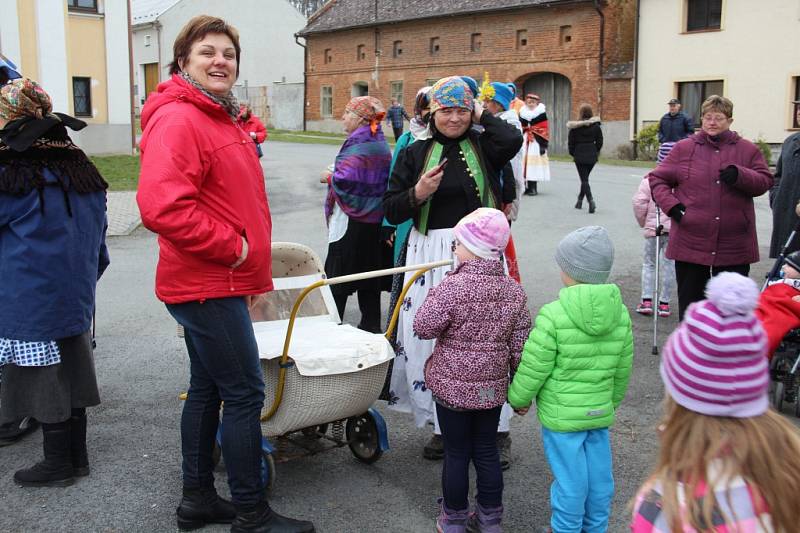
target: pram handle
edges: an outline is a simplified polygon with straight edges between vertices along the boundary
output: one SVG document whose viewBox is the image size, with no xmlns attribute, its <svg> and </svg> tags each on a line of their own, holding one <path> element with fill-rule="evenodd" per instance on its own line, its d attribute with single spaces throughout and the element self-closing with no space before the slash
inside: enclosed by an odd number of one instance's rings
<svg viewBox="0 0 800 533">
<path fill-rule="evenodd" d="M 269 420 L 277 411 L 281 403 L 285 383 L 289 349 L 291 338 L 296 317 L 302 303 L 306 296 L 314 290 L 323 286 L 350 282 L 407 272 L 416 271 L 414 276 L 405 284 L 393 311 L 389 326 L 385 335 L 387 339 L 391 336 L 399 314 L 399 310 L 405 295 L 412 284 L 424 273 L 435 268 L 452 265 L 453 260 L 443 260 L 435 262 L 385 269 L 324 279 L 313 283 L 304 289 L 298 296 L 293 306 L 289 320 L 279 367 L 279 376 L 273 403 L 268 412 L 261 417 L 262 422 Z"/>
<path fill-rule="evenodd" d="M 784 244 L 780 250 L 775 262 L 770 270 L 766 275 L 766 279 L 762 287 L 762 291 L 766 288 L 771 280 L 777 279 L 788 250 L 798 233 L 800 233 L 800 221 L 799 219 L 797 223 Z"/>
</svg>

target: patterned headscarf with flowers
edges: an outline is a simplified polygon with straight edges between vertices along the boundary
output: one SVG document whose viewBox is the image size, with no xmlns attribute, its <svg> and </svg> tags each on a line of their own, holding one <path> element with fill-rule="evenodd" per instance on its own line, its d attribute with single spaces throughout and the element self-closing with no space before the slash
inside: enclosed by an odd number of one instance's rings
<svg viewBox="0 0 800 533">
<path fill-rule="evenodd" d="M 51 98 L 39 84 L 29 78 L 20 78 L 11 81 L 0 89 L 0 117 L 8 121 L 14 120 L 25 117 L 31 117 L 40 119 L 50 114 L 52 110 Z"/>
<path fill-rule="evenodd" d="M 433 86 L 430 92 L 430 109 L 432 114 L 439 109 L 456 107 L 459 108 L 464 108 L 472 110 L 474 106 L 474 95 L 467 83 L 461 77 L 455 76 L 451 76 L 439 80 Z"/>
<path fill-rule="evenodd" d="M 378 127 L 385 117 L 385 108 L 379 99 L 369 96 L 362 96 L 358 97 L 353 97 L 347 105 L 345 111 L 353 113 L 369 123 L 371 132 L 374 136 L 377 131 Z"/>
</svg>

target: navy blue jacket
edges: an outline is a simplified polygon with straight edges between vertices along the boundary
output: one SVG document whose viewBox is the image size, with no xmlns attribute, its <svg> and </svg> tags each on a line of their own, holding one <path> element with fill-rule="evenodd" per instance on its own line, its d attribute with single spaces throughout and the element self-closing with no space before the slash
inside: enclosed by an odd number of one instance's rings
<svg viewBox="0 0 800 533">
<path fill-rule="evenodd" d="M 694 134 L 694 128 L 691 118 L 680 111 L 674 115 L 667 113 L 662 117 L 659 124 L 658 137 L 659 143 L 670 142 L 676 142 Z"/>
<path fill-rule="evenodd" d="M 54 174 L 48 169 L 43 170 L 45 181 L 57 185 L 43 187 L 41 194 L 35 189 L 22 197 L 0 192 L 0 337 L 26 341 L 47 341 L 78 335 L 90 329 L 95 300 L 95 284 L 110 262 L 105 242 L 106 222 L 106 192 L 102 191 L 80 194 L 72 190 L 64 194 Z"/>
</svg>

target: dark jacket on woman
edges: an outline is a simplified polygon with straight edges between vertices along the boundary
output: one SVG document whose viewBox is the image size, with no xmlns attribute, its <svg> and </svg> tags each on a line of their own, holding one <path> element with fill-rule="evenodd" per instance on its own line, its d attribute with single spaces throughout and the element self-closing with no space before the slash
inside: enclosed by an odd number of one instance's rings
<svg viewBox="0 0 800 533">
<path fill-rule="evenodd" d="M 460 139 L 448 139 L 436 131 L 433 138 L 412 143 L 400 152 L 390 177 L 388 189 L 382 201 L 387 221 L 397 225 L 413 217 L 415 227 L 419 227 L 420 204 L 415 201 L 413 189 L 424 170 L 427 156 L 435 139 L 443 144 L 442 157 L 449 158 L 438 190 L 427 201 L 432 202 L 428 223 L 428 229 L 452 228 L 464 216 L 482 206 L 475 182 L 467 173 L 467 166 L 460 156 L 459 140 L 469 138 L 481 160 L 484 177 L 494 198 L 495 206 L 499 209 L 503 203 L 511 203 L 515 198 L 515 191 L 510 188 L 502 189 L 499 175 L 503 168 L 522 147 L 522 135 L 514 126 L 484 111 L 480 123 L 485 132 L 479 134 L 471 127 Z"/>
<path fill-rule="evenodd" d="M 0 303 L 0 337 L 30 342 L 56 340 L 79 335 L 90 329 L 95 300 L 95 284 L 110 262 L 105 242 L 106 224 L 106 184 L 92 163 L 81 150 L 69 143 L 66 148 L 53 145 L 34 146 L 20 153 L 0 143 Z"/>
<path fill-rule="evenodd" d="M 776 258 L 791 232 L 797 225 L 799 220 L 795 211 L 795 207 L 800 199 L 800 133 L 796 133 L 785 139 L 777 164 L 774 184 L 770 192 L 770 203 L 773 213 L 773 229 L 770 250 L 770 257 Z M 787 252 L 791 252 L 800 249 L 800 236 L 797 235 Z"/>
<path fill-rule="evenodd" d="M 665 160 L 648 175 L 654 199 L 664 213 L 668 213 L 679 203 L 685 207 L 685 213 L 680 220 L 673 220 L 666 256 L 671 259 L 707 266 L 732 266 L 756 263 L 759 259 L 753 199 L 768 191 L 773 182 L 772 177 L 761 153 L 753 143 L 742 138 L 736 132 L 726 131 L 715 139 L 702 130 L 688 138 L 678 142 Z M 720 171 L 732 165 L 736 167 L 738 176 L 733 183 L 727 184 L 720 179 Z"/>
<path fill-rule="evenodd" d="M 570 121 L 566 124 L 569 130 L 568 141 L 568 149 L 576 164 L 593 164 L 597 162 L 600 151 L 603 145 L 603 137 L 599 117 L 593 117 L 586 120 Z"/>
</svg>

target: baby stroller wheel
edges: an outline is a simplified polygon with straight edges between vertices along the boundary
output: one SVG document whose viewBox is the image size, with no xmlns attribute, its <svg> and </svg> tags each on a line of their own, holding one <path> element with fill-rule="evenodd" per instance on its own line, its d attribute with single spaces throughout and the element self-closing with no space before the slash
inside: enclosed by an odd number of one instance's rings
<svg viewBox="0 0 800 533">
<path fill-rule="evenodd" d="M 371 464 L 377 461 L 381 456 L 383 452 L 380 445 L 379 438 L 379 433 L 377 424 L 370 412 L 360 415 L 352 417 L 347 420 L 345 431 L 349 448 L 357 460 L 367 464 Z"/>
<path fill-rule="evenodd" d="M 262 448 L 261 476 L 264 481 L 265 493 L 267 496 L 271 495 L 273 489 L 276 476 L 276 467 L 274 458 L 271 452 Z M 215 440 L 212 456 L 213 463 L 215 468 L 218 467 L 222 456 L 221 449 L 218 442 Z"/>
<path fill-rule="evenodd" d="M 773 405 L 776 411 L 781 412 L 784 400 L 785 392 L 785 383 L 782 381 L 777 381 L 774 388 L 773 395 Z"/>
</svg>

